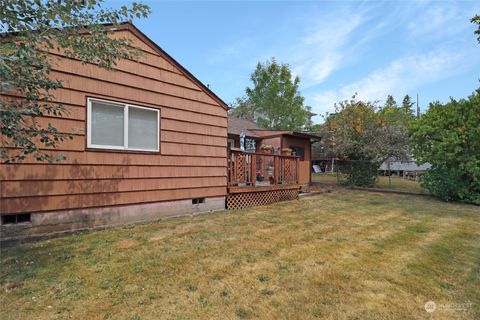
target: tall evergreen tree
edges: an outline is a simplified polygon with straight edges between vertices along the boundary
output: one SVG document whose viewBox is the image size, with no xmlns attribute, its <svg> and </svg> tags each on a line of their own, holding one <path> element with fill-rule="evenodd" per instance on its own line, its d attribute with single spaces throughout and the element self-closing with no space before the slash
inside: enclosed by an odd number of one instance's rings
<svg viewBox="0 0 480 320">
<path fill-rule="evenodd" d="M 388 95 L 386 100 L 382 108 L 381 107 L 378 113 L 382 116 L 383 121 L 387 122 L 388 123 L 392 123 L 403 124 L 404 122 L 403 110 L 402 109 L 398 107 L 397 103 L 393 97 L 392 95 Z"/>
<path fill-rule="evenodd" d="M 415 112 L 413 108 L 413 107 L 415 104 L 415 102 L 412 102 L 411 97 L 407 94 L 404 98 L 402 104 L 402 108 L 405 113 L 412 116 L 413 117 L 415 116 Z"/>
<path fill-rule="evenodd" d="M 398 107 L 397 103 L 392 95 L 388 95 L 386 101 L 384 105 L 384 108 L 394 108 Z"/>
</svg>

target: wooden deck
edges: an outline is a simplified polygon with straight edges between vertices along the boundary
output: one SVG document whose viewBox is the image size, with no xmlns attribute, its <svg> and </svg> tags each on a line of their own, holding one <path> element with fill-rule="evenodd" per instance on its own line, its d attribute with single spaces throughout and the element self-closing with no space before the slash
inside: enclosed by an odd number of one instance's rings
<svg viewBox="0 0 480 320">
<path fill-rule="evenodd" d="M 297 198 L 301 187 L 299 183 L 299 157 L 268 154 L 256 153 L 246 153 L 241 151 L 229 150 L 228 163 L 227 209 L 240 209 L 254 206 L 270 204 L 276 202 L 295 199 Z"/>
</svg>

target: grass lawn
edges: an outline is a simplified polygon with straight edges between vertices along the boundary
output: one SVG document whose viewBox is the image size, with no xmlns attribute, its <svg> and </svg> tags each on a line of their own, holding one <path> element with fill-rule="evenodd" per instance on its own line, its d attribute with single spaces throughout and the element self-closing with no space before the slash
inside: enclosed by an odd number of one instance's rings
<svg viewBox="0 0 480 320">
<path fill-rule="evenodd" d="M 2 249 L 0 279 L 0 319 L 247 319 L 251 318 L 270 319 L 427 319 L 480 319 L 480 207 L 439 202 L 429 197 L 342 190 L 296 200 L 263 207 L 165 221 L 88 233 Z M 423 309 L 428 300 L 436 302 L 438 309 L 430 314 Z M 461 304 L 467 311 L 447 309 L 452 304 Z"/>
<path fill-rule="evenodd" d="M 402 177 L 391 177 L 391 186 L 389 186 L 389 181 L 388 177 L 383 176 L 379 176 L 375 185 L 375 188 L 389 189 L 391 190 L 411 192 L 419 193 L 423 193 L 427 194 L 429 192 L 420 186 L 419 182 L 401 178 Z M 336 175 L 332 174 L 312 174 L 312 182 L 318 182 L 326 184 L 337 184 L 337 180 Z"/>
</svg>

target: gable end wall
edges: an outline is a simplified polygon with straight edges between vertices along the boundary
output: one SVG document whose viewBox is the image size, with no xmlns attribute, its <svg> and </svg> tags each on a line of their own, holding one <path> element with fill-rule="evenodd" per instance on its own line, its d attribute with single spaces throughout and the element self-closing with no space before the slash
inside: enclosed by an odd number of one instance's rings
<svg viewBox="0 0 480 320">
<path fill-rule="evenodd" d="M 220 102 L 167 57 L 153 49 L 133 32 L 129 30 L 121 30 L 115 33 L 119 36 L 129 35 L 134 41 L 134 45 L 144 50 L 144 56 L 138 61 L 123 60 L 119 62 L 114 71 L 107 71 L 90 64 L 83 65 L 58 53 L 51 53 L 53 64 L 52 77 L 63 80 L 63 89 L 55 91 L 55 102 L 64 104 L 68 112 L 60 117 L 45 117 L 37 120 L 44 125 L 50 123 L 62 131 L 73 134 L 73 139 L 60 144 L 58 148 L 52 151 L 53 155 L 65 155 L 68 159 L 59 164 L 46 164 L 30 159 L 14 164 L 0 164 L 0 215 L 30 213 L 32 217 L 43 213 L 52 216 L 52 212 L 71 212 L 100 209 L 103 215 L 108 215 L 108 208 L 144 206 L 162 202 L 183 201 L 181 212 L 188 212 L 184 205 L 195 198 L 217 199 L 217 205 L 211 207 L 205 206 L 206 210 L 219 209 L 218 200 L 226 196 L 226 182 L 227 109 Z M 160 153 L 151 153 L 98 150 L 88 150 L 86 143 L 86 105 L 88 96 L 160 109 Z M 4 95 L 1 99 L 14 99 L 18 97 Z M 197 206 L 190 211 L 200 211 Z M 31 219 L 41 223 L 41 219 Z"/>
</svg>

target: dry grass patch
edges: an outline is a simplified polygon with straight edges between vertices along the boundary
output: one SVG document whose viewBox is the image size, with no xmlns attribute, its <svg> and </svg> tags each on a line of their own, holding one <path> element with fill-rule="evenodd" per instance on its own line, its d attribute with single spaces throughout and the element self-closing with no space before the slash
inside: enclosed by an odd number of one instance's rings
<svg viewBox="0 0 480 320">
<path fill-rule="evenodd" d="M 118 228 L 2 249 L 0 279 L 1 319 L 56 319 L 71 318 L 98 319 L 342 319 L 405 319 L 430 317 L 424 309 L 425 302 L 469 304 L 466 311 L 440 309 L 431 315 L 436 319 L 480 319 L 480 208 L 472 206 L 446 203 L 423 197 L 341 190 L 298 200 L 262 207 Z"/>
</svg>

